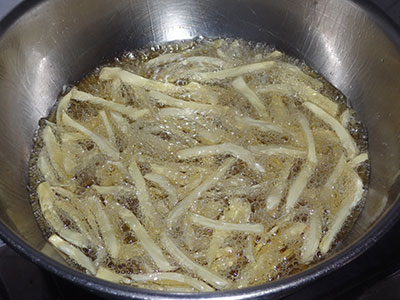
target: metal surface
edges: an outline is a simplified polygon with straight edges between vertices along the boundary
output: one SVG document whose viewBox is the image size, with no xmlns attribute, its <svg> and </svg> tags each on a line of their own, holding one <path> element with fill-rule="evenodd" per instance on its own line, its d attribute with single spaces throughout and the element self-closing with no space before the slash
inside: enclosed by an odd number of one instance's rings
<svg viewBox="0 0 400 300">
<path fill-rule="evenodd" d="M 5 241 L 37 263 L 57 274 L 93 291 L 118 298 L 189 298 L 188 295 L 155 292 L 121 286 L 93 278 L 69 268 L 43 238 L 33 217 L 26 188 L 28 162 L 33 136 L 40 118 L 46 116 L 65 84 L 70 84 L 78 80 L 101 63 L 125 51 L 164 41 L 190 38 L 201 35 L 209 37 L 224 36 L 266 42 L 289 54 L 303 59 L 344 93 L 368 129 L 370 145 L 371 171 L 371 182 L 366 206 L 352 232 L 337 252 L 322 263 L 300 274 L 268 284 L 242 290 L 219 293 L 189 295 L 193 298 L 232 297 L 243 298 L 268 297 L 272 298 L 291 293 L 319 277 L 335 270 L 352 260 L 376 242 L 399 217 L 400 123 L 400 38 L 393 25 L 367 5 L 362 5 L 356 1 L 334 0 L 246 0 L 206 0 L 202 1 L 186 0 L 171 1 L 161 0 L 114 1 L 106 0 L 53 0 L 49 1 L 31 1 L 22 4 L 0 23 L 0 182 L 0 235 Z"/>
</svg>

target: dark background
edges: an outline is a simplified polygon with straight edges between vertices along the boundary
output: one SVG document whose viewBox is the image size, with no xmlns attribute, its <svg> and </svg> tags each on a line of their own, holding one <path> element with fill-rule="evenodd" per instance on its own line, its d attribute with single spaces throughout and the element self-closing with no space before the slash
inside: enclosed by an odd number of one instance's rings
<svg viewBox="0 0 400 300">
<path fill-rule="evenodd" d="M 384 10 L 387 15 L 398 24 L 400 24 L 400 0 L 372 0 L 369 2 L 373 2 L 383 10 Z"/>
</svg>

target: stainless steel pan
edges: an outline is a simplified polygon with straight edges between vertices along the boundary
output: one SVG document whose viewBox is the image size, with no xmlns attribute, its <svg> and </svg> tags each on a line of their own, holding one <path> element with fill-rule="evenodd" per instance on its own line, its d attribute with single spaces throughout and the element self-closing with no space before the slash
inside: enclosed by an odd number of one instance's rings
<svg viewBox="0 0 400 300">
<path fill-rule="evenodd" d="M 0 22 L 0 236 L 14 248 L 50 271 L 100 294 L 118 298 L 221 298 L 232 296 L 236 298 L 277 297 L 293 292 L 330 272 L 336 271 L 365 251 L 381 237 L 399 217 L 400 167 L 400 37 L 397 29 L 371 6 L 360 1 L 334 0 L 204 0 L 200 1 L 190 0 L 51 0 L 45 1 L 26 1 Z M 367 203 L 352 232 L 337 251 L 323 262 L 300 274 L 268 284 L 241 290 L 207 294 L 182 295 L 137 289 L 121 286 L 90 277 L 67 266 L 41 235 L 32 212 L 26 187 L 29 155 L 38 120 L 47 115 L 64 85 L 74 83 L 101 63 L 125 51 L 165 41 L 193 38 L 201 35 L 209 37 L 236 37 L 269 43 L 291 55 L 301 58 L 318 71 L 346 95 L 368 129 L 371 164 L 371 180 Z"/>
</svg>

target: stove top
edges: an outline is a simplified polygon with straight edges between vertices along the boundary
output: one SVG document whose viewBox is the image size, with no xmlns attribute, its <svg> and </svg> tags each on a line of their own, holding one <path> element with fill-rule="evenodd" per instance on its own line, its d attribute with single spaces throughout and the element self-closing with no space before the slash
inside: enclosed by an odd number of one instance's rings
<svg viewBox="0 0 400 300">
<path fill-rule="evenodd" d="M 387 299 L 400 299 L 400 241 L 398 237 L 400 233 L 400 220 L 379 242 L 364 254 L 341 269 L 321 279 L 292 295 L 285 298 L 286 300 L 311 299 L 349 299 L 364 300 Z M 69 300 L 77 297 L 87 300 L 98 299 L 100 298 L 76 286 L 45 271 L 18 254 L 11 249 L 0 240 L 0 300 Z M 393 21 L 400 25 L 400 0 L 371 0 L 386 12 Z M 0 0 L 0 20 L 4 15 L 23 0 Z"/>
</svg>

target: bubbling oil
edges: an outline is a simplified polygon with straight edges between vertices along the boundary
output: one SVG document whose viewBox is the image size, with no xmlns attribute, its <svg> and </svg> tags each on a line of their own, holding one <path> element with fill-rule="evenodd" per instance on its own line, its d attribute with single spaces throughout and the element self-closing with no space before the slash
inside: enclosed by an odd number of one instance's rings
<svg viewBox="0 0 400 300">
<path fill-rule="evenodd" d="M 100 102 L 79 100 L 72 97 L 62 112 L 88 130 L 73 128 L 57 117 L 63 100 L 56 105 L 52 114 L 40 122 L 30 165 L 31 195 L 34 212 L 46 238 L 56 234 L 87 256 L 96 269 L 104 268 L 120 276 L 106 278 L 120 283 L 152 289 L 183 291 L 200 290 L 192 285 L 171 279 L 155 279 L 160 272 L 165 273 L 143 244 L 143 237 L 120 214 L 119 207 L 129 210 L 142 225 L 148 236 L 161 250 L 163 258 L 174 267 L 169 273 L 183 274 L 216 290 L 239 288 L 260 284 L 288 276 L 304 270 L 324 258 L 328 251 L 320 249 L 324 239 L 333 229 L 338 214 L 348 207 L 346 221 L 340 227 L 329 247 L 333 248 L 351 227 L 362 207 L 369 174 L 368 159 L 355 163 L 356 158 L 349 155 L 333 127 L 303 104 L 317 97 L 337 109 L 333 116 L 356 143 L 357 153 L 367 153 L 367 139 L 365 130 L 342 94 L 303 62 L 288 56 L 267 45 L 240 40 L 199 38 L 194 40 L 160 45 L 128 53 L 99 68 L 76 84 L 74 89 L 134 110 L 145 110 L 146 114 L 135 119 Z M 176 100 L 160 100 L 158 94 L 151 94 L 152 88 L 127 81 L 120 77 L 109 80 L 100 79 L 104 68 L 116 68 L 159 83 L 183 88 L 177 92 L 160 92 Z M 167 235 L 192 263 L 225 280 L 227 285 L 220 287 L 191 264 L 182 264 L 177 254 L 164 243 L 163 234 Z M 271 68 L 215 79 L 200 79 L 199 74 L 211 74 L 271 61 Z M 316 160 L 292 207 L 288 206 L 288 198 L 309 162 L 310 146 L 315 148 Z M 44 211 L 44 200 L 38 196 L 38 187 L 45 182 L 50 182 L 51 212 Z M 114 149 L 118 159 L 111 158 L 87 130 L 104 140 Z M 66 232 L 93 236 L 83 238 L 87 244 L 75 244 L 63 236 Z M 187 208 L 172 224 L 168 222 L 180 203 L 191 200 Z M 363 186 L 362 196 L 354 200 L 356 178 L 361 178 Z M 299 121 L 304 117 L 314 142 L 309 142 Z M 105 221 L 100 220 L 95 207 L 102 207 L 108 230 L 101 229 Z M 236 158 L 219 177 L 214 174 L 232 157 Z M 72 257 L 66 257 L 73 266 L 87 272 L 85 267 Z M 337 169 L 343 156 L 344 162 L 339 176 L 327 187 Z M 249 225 L 262 225 L 263 231 L 248 232 Z M 61 220 L 62 228 L 54 226 L 47 216 Z M 266 112 L 261 115 L 253 101 L 259 101 Z M 243 80 L 245 88 L 236 88 L 233 80 Z M 241 230 L 225 229 L 232 224 L 240 224 Z M 208 180 L 215 180 L 207 188 L 197 191 Z M 306 246 L 306 239 L 315 239 L 316 246 Z M 48 125 L 54 137 L 45 137 L 45 129 Z M 194 152 L 183 159 L 180 154 L 189 149 Z M 194 221 L 196 216 L 201 216 L 210 224 Z M 150 280 L 137 280 L 137 274 L 149 276 Z M 193 109 L 193 104 L 200 104 L 208 109 Z M 144 207 L 144 200 L 152 209 L 151 215 Z M 115 237 L 107 239 L 106 230 Z M 202 151 L 209 151 L 209 155 L 198 154 Z M 312 95 L 303 92 L 312 90 Z M 138 171 L 133 171 L 136 163 Z"/>
</svg>

